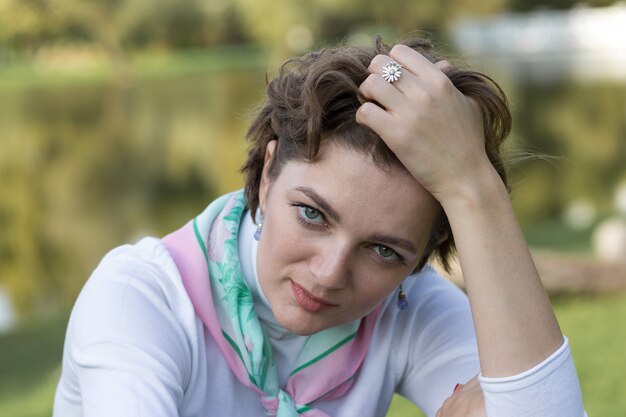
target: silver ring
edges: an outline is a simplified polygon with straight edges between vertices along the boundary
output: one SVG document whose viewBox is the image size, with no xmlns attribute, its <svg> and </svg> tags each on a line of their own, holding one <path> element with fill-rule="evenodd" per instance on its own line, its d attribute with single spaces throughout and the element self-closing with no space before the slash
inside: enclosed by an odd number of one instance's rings
<svg viewBox="0 0 626 417">
<path fill-rule="evenodd" d="M 402 66 L 393 60 L 383 67 L 382 76 L 387 82 L 392 83 L 396 81 L 400 78 L 402 74 L 401 70 Z"/>
</svg>

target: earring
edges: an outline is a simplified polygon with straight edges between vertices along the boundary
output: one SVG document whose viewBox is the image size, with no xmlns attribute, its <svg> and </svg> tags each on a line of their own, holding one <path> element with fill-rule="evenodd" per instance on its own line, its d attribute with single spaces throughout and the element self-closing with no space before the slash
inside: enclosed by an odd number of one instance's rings
<svg viewBox="0 0 626 417">
<path fill-rule="evenodd" d="M 403 289 L 401 284 L 399 287 L 397 305 L 400 310 L 404 310 L 409 307 L 408 306 L 408 302 L 406 299 L 406 295 Z"/>
<path fill-rule="evenodd" d="M 254 239 L 257 241 L 259 241 L 261 234 L 263 222 L 263 218 L 261 214 L 260 220 L 257 225 L 257 228 L 254 234 Z"/>
</svg>

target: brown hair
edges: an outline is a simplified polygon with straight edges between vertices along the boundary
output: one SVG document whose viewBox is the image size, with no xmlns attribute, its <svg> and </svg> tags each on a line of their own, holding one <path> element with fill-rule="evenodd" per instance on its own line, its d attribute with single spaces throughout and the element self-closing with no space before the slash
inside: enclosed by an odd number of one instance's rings
<svg viewBox="0 0 626 417">
<path fill-rule="evenodd" d="M 247 160 L 242 168 L 245 178 L 245 194 L 253 217 L 259 203 L 259 190 L 266 147 L 269 141 L 278 140 L 269 169 L 270 176 L 275 179 L 286 162 L 292 160 L 315 161 L 324 140 L 330 139 L 343 146 L 369 154 L 380 168 L 405 168 L 381 138 L 370 129 L 356 122 L 355 115 L 361 104 L 367 100 L 359 91 L 359 87 L 369 74 L 367 69 L 372 59 L 378 54 L 388 55 L 391 48 L 377 37 L 373 47 L 357 46 L 341 46 L 323 49 L 298 58 L 291 59 L 282 65 L 276 77 L 267 84 L 267 96 L 247 134 L 250 147 Z M 485 149 L 490 161 L 508 188 L 506 175 L 500 151 L 501 145 L 510 132 L 512 121 L 506 98 L 500 87 L 489 77 L 473 70 L 448 65 L 443 71 L 459 91 L 475 100 L 482 110 L 485 139 Z M 448 220 L 443 210 L 432 229 L 425 255 L 415 270 L 420 270 L 431 256 L 437 256 L 445 269 L 449 270 L 449 261 L 454 252 L 455 245 Z M 427 40 L 413 38 L 401 42 L 422 54 L 434 64 L 443 59 L 433 51 L 431 43 Z M 442 237 L 447 235 L 448 239 L 438 244 Z"/>
</svg>

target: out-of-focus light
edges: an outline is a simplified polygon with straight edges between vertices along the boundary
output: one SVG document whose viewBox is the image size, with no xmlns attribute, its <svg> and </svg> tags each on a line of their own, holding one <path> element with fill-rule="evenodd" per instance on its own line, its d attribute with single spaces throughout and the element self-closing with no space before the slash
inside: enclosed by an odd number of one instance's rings
<svg viewBox="0 0 626 417">
<path fill-rule="evenodd" d="M 371 45 L 373 40 L 372 36 L 364 32 L 357 32 L 351 35 L 349 40 L 351 44 L 358 45 Z"/>
<path fill-rule="evenodd" d="M 596 210 L 592 202 L 586 199 L 579 199 L 571 203 L 565 212 L 565 216 L 564 217 L 567 224 L 572 228 L 578 230 L 586 229 L 592 225 L 596 218 Z"/>
<path fill-rule="evenodd" d="M 0 286 L 0 333 L 5 333 L 9 331 L 14 327 L 16 320 L 14 309 L 10 298 L 7 292 Z"/>
<path fill-rule="evenodd" d="M 289 29 L 286 34 L 286 43 L 289 48 L 294 52 L 301 52 L 311 48 L 313 41 L 313 35 L 310 29 L 304 26 L 298 25 L 299 26 L 294 26 Z"/>
<path fill-rule="evenodd" d="M 604 8 L 592 8 L 581 6 L 568 10 L 542 10 L 526 13 L 510 13 L 491 18 L 471 19 L 460 20 L 452 27 L 451 36 L 455 45 L 463 55 L 499 69 L 512 77 L 542 82 L 569 77 L 581 80 L 626 80 L 626 3 L 620 3 Z"/>
<path fill-rule="evenodd" d="M 612 262 L 626 263 L 626 220 L 619 217 L 615 217 L 606 220 L 598 225 L 593 234 L 592 239 L 595 255 L 600 259 Z"/>
<path fill-rule="evenodd" d="M 614 202 L 615 200 L 615 206 L 618 212 L 626 216 L 626 182 L 623 182 L 616 188 Z"/>
</svg>

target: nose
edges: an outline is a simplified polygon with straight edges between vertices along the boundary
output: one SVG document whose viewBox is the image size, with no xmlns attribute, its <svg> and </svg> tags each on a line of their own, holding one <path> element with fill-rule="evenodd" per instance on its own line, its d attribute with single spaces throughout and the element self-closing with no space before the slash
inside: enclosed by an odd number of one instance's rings
<svg viewBox="0 0 626 417">
<path fill-rule="evenodd" d="M 320 246 L 312 258 L 309 263 L 309 269 L 315 279 L 315 283 L 325 289 L 339 289 L 344 287 L 349 277 L 350 265 L 349 267 L 350 255 L 350 249 L 347 244 L 340 242 L 331 243 L 329 242 L 320 242 Z"/>
</svg>

